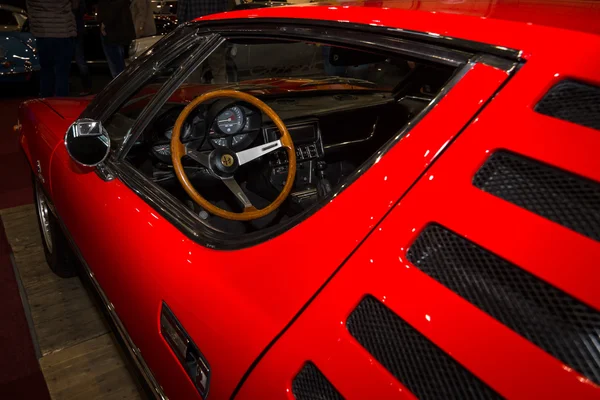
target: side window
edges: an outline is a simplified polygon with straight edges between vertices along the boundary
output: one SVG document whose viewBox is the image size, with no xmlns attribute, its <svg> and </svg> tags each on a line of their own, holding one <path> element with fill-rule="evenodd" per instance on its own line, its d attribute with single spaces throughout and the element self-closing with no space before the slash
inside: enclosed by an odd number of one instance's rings
<svg viewBox="0 0 600 400">
<path fill-rule="evenodd" d="M 190 72 L 153 114 L 149 122 L 125 155 L 125 160 L 152 182 L 201 219 L 201 223 L 220 233 L 238 236 L 276 227 L 292 219 L 299 222 L 316 203 L 327 199 L 341 187 L 345 187 L 355 172 L 360 170 L 421 111 L 434 99 L 455 70 L 453 66 L 425 62 L 397 53 L 333 45 L 304 40 L 236 37 L 226 40 Z M 135 119 L 148 100 L 144 97 L 156 93 L 152 88 L 143 88 L 120 109 L 114 118 Z M 289 132 L 296 156 L 294 161 L 287 150 L 277 145 L 281 133 L 271 118 L 274 114 L 279 117 Z M 185 109 L 185 116 L 180 133 L 180 141 L 186 154 L 173 160 L 171 150 L 174 124 Z M 260 216 L 250 220 L 236 220 L 237 216 L 254 207 Z M 210 99 L 190 109 L 185 108 L 198 97 L 210 93 Z M 268 215 L 260 214 L 260 210 L 271 210 Z"/>
<path fill-rule="evenodd" d="M 193 45 L 191 49 L 186 50 L 158 69 L 153 71 L 152 75 L 141 85 L 104 121 L 104 125 L 111 138 L 113 148 L 120 146 L 126 136 L 128 135 L 134 124 L 142 112 L 152 101 L 166 82 L 176 73 L 181 66 L 192 54 L 197 48 Z"/>
</svg>

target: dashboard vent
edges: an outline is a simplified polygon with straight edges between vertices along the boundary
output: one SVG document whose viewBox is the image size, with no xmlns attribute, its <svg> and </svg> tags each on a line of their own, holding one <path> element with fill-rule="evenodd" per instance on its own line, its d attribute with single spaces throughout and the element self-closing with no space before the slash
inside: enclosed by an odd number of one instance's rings
<svg viewBox="0 0 600 400">
<path fill-rule="evenodd" d="M 344 400 L 341 395 L 318 369 L 313 363 L 307 362 L 303 368 L 294 379 L 292 385 L 292 390 L 294 397 L 298 400 Z"/>
<path fill-rule="evenodd" d="M 383 304 L 371 296 L 366 296 L 348 318 L 347 327 L 351 335 L 391 373 L 419 399 L 493 399 L 501 397 L 450 356 L 425 337 Z"/>
<path fill-rule="evenodd" d="M 473 183 L 478 188 L 595 240 L 600 242 L 600 183 L 590 180 L 528 158 L 505 151 L 498 151 L 491 156 L 474 176 Z"/>
<path fill-rule="evenodd" d="M 535 107 L 535 111 L 540 113 L 588 127 L 600 130 L 600 88 L 595 86 L 571 80 L 564 80 L 552 87 L 549 91 Z"/>
<path fill-rule="evenodd" d="M 596 383 L 600 383 L 600 313 L 556 288 L 503 259 L 439 225 L 430 223 L 424 230 L 409 249 L 407 256 L 408 260 L 422 271 L 553 356 Z"/>
</svg>

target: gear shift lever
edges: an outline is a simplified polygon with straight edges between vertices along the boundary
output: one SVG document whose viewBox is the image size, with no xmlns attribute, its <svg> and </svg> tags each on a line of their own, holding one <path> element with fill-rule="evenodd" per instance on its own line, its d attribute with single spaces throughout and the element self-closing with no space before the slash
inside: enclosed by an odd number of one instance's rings
<svg viewBox="0 0 600 400">
<path fill-rule="evenodd" d="M 326 163 L 322 161 L 318 161 L 316 166 L 317 184 L 317 189 L 318 197 L 322 198 L 327 196 L 332 190 L 331 184 L 325 175 L 325 171 L 327 167 Z"/>
</svg>

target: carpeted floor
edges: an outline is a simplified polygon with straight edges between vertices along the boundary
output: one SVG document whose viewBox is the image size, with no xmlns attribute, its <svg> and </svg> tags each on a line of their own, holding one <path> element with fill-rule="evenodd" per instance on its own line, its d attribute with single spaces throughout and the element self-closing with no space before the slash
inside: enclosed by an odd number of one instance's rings
<svg viewBox="0 0 600 400">
<path fill-rule="evenodd" d="M 0 394 L 3 399 L 51 399 L 36 354 L 13 267 L 11 248 L 7 240 L 3 224 L 0 219 L 0 305 L 0 367 Z M 17 121 L 18 106 L 25 98 L 13 98 L 3 99 L 0 108 L 0 209 L 32 203 L 32 192 L 30 172 L 26 159 L 19 146 L 17 134 L 12 130 Z"/>
<path fill-rule="evenodd" d="M 27 319 L 25 315 L 17 281 L 14 272 L 11 254 L 11 248 L 7 240 L 3 225 L 0 220 L 0 305 L 0 350 L 0 393 L 3 399 L 51 399 L 36 354 Z"/>
</svg>

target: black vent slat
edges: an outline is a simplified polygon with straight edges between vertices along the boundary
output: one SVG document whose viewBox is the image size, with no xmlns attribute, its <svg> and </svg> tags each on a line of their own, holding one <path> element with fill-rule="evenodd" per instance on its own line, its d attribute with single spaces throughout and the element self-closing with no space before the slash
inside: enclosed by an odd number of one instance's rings
<svg viewBox="0 0 600 400">
<path fill-rule="evenodd" d="M 489 399 L 501 397 L 456 361 L 383 304 L 371 296 L 366 296 L 348 318 L 347 327 L 351 335 L 393 375 L 419 399 Z"/>
<path fill-rule="evenodd" d="M 494 195 L 595 240 L 600 241 L 600 183 L 579 176 L 507 151 L 499 151 L 492 154 L 476 174 L 473 179 L 473 184 L 480 189 Z"/>
<path fill-rule="evenodd" d="M 568 121 L 591 128 L 600 129 L 600 88 L 595 86 L 571 80 L 564 80 L 552 87 L 549 91 L 535 107 L 535 111 L 549 116 Z"/>
<path fill-rule="evenodd" d="M 600 313 L 551 285 L 477 245 L 437 224 L 432 224 L 427 226 L 410 248 L 407 255 L 408 260 L 425 273 L 556 358 L 596 383 L 600 384 Z"/>
<path fill-rule="evenodd" d="M 308 361 L 294 379 L 292 385 L 292 393 L 297 400 L 344 400 L 341 395 L 314 364 Z"/>
</svg>

